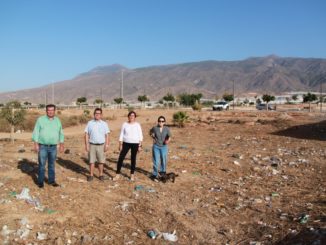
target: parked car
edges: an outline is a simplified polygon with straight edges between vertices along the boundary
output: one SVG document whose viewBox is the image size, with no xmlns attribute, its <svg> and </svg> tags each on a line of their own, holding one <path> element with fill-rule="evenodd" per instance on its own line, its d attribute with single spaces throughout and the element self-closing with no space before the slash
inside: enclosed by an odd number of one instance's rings
<svg viewBox="0 0 326 245">
<path fill-rule="evenodd" d="M 266 110 L 267 108 L 267 107 L 266 103 L 259 103 L 261 104 L 256 104 L 256 109 L 261 110 Z M 268 104 L 268 110 L 275 110 L 275 106 L 271 104 Z"/>
<path fill-rule="evenodd" d="M 229 110 L 229 104 L 227 102 L 223 101 L 219 101 L 219 102 L 214 103 L 212 107 L 213 110 Z"/>
</svg>

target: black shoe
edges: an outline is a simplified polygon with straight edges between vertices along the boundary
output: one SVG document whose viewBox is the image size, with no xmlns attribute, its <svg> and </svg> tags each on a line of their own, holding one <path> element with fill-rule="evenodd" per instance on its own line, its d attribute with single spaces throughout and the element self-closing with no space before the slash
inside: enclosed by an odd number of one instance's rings
<svg viewBox="0 0 326 245">
<path fill-rule="evenodd" d="M 87 176 L 87 181 L 89 182 L 93 180 L 93 176 Z"/>
<path fill-rule="evenodd" d="M 39 183 L 38 186 L 40 188 L 44 188 L 44 183 Z"/>
<path fill-rule="evenodd" d="M 152 181 L 158 182 L 157 176 L 153 175 L 151 175 L 150 178 Z"/>
<path fill-rule="evenodd" d="M 99 176 L 99 180 L 102 181 L 104 181 L 104 176 Z"/>
<path fill-rule="evenodd" d="M 60 185 L 58 183 L 54 182 L 52 183 L 50 183 L 48 184 L 54 187 L 60 187 Z"/>
</svg>

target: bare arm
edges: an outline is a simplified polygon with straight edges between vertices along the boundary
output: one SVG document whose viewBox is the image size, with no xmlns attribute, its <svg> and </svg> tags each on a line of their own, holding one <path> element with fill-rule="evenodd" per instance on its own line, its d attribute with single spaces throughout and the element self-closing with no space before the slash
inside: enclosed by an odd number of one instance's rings
<svg viewBox="0 0 326 245">
<path fill-rule="evenodd" d="M 62 153 L 64 152 L 64 143 L 62 142 L 63 143 L 59 143 L 59 152 Z"/>
<path fill-rule="evenodd" d="M 34 142 L 34 150 L 37 154 L 39 151 L 39 143 L 38 142 Z"/>
<path fill-rule="evenodd" d="M 85 133 L 84 139 L 85 145 L 85 151 L 88 152 L 89 152 L 89 138 L 88 133 Z"/>
</svg>

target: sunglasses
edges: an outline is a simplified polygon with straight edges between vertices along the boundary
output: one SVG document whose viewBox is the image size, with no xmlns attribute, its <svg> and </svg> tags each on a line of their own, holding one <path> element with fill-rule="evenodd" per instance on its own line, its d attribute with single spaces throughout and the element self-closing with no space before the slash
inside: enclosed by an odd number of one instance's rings
<svg viewBox="0 0 326 245">
<path fill-rule="evenodd" d="M 162 120 L 157 121 L 160 122 L 164 123 L 166 121 Z"/>
</svg>

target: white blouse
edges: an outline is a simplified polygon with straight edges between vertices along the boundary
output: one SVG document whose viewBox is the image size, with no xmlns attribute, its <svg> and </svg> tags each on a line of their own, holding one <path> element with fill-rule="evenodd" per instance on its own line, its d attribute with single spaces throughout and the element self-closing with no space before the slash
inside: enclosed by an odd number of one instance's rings
<svg viewBox="0 0 326 245">
<path fill-rule="evenodd" d="M 122 126 L 120 135 L 119 140 L 120 141 L 127 143 L 137 143 L 137 144 L 143 141 L 143 135 L 141 127 L 139 123 L 137 122 L 132 123 L 124 122 Z"/>
</svg>

